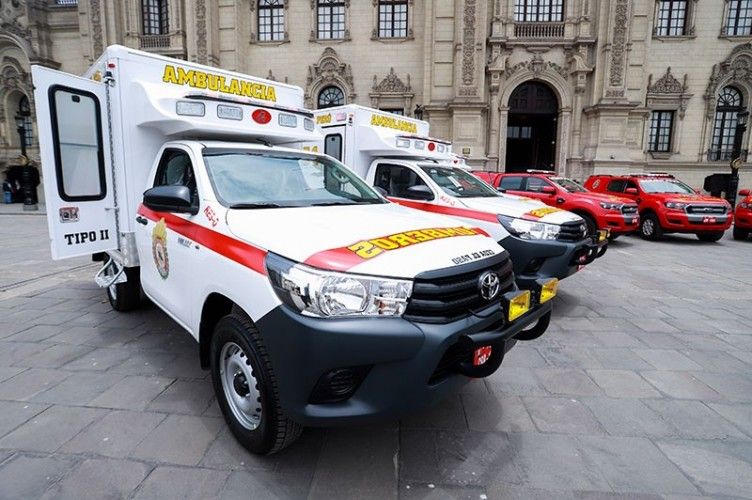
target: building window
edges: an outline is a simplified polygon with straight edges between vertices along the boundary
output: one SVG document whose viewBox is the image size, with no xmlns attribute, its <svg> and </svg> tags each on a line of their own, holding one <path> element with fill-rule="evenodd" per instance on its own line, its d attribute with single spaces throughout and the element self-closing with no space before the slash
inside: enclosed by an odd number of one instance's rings
<svg viewBox="0 0 752 500">
<path fill-rule="evenodd" d="M 23 95 L 19 101 L 17 116 L 21 117 L 24 132 L 23 134 L 26 147 L 32 147 L 34 144 L 33 125 L 33 121 L 31 117 L 31 111 L 28 98 Z"/>
<path fill-rule="evenodd" d="M 741 93 L 735 87 L 727 86 L 722 89 L 719 95 L 713 125 L 712 145 L 709 154 L 709 160 L 728 160 L 732 157 L 737 126 L 737 116 L 739 112 L 743 110 L 743 101 Z"/>
<path fill-rule="evenodd" d="M 563 0 L 515 0 L 515 5 L 514 18 L 516 22 L 562 22 L 564 9 Z"/>
<path fill-rule="evenodd" d="M 317 38 L 322 39 L 341 39 L 345 38 L 345 0 L 317 0 Z"/>
<path fill-rule="evenodd" d="M 318 97 L 318 109 L 322 109 L 336 106 L 345 105 L 345 97 L 343 91 L 339 87 L 333 86 L 328 86 L 321 90 Z"/>
<path fill-rule="evenodd" d="M 284 26 L 284 0 L 258 0 L 258 41 L 276 41 L 285 39 Z"/>
<path fill-rule="evenodd" d="M 163 35 L 168 34 L 168 9 L 167 0 L 142 0 L 143 30 L 143 35 Z"/>
<path fill-rule="evenodd" d="M 78 0 L 55 0 L 55 5 L 64 6 L 74 6 L 78 5 Z"/>
<path fill-rule="evenodd" d="M 671 139 L 673 128 L 673 123 L 674 111 L 652 111 L 650 120 L 649 139 L 648 151 L 653 152 L 670 152 L 671 148 Z"/>
<path fill-rule="evenodd" d="M 392 114 L 404 116 L 405 114 L 404 109 L 402 108 L 378 108 L 382 111 L 387 112 Z"/>
<path fill-rule="evenodd" d="M 655 34 L 658 36 L 682 36 L 686 34 L 687 8 L 687 0 L 661 0 L 658 4 L 658 13 Z"/>
<path fill-rule="evenodd" d="M 728 3 L 726 27 L 724 33 L 729 36 L 748 36 L 752 35 L 752 0 L 729 0 Z"/>
<path fill-rule="evenodd" d="M 378 5 L 379 11 L 378 15 L 379 25 L 379 38 L 406 38 L 408 35 L 408 0 L 379 0 Z"/>
</svg>

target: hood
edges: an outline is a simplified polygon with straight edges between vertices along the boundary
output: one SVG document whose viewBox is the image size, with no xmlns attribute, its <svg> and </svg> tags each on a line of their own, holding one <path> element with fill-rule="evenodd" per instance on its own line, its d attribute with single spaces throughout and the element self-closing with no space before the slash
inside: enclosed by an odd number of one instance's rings
<svg viewBox="0 0 752 500">
<path fill-rule="evenodd" d="M 483 231 L 451 218 L 410 209 L 391 203 L 379 205 L 363 205 L 247 210 L 227 210 L 226 221 L 229 231 L 246 242 L 294 261 L 329 270 L 402 278 L 412 278 L 422 272 L 450 267 L 499 254 L 504 250 Z"/>
<path fill-rule="evenodd" d="M 504 194 L 496 197 L 456 198 L 457 205 L 480 211 L 517 218 L 533 219 L 552 224 L 562 224 L 568 222 L 582 222 L 581 218 L 574 213 L 549 206 L 538 200 L 517 196 Z"/>
<path fill-rule="evenodd" d="M 651 193 L 650 196 L 655 197 L 663 201 L 674 201 L 688 203 L 700 203 L 721 204 L 725 205 L 725 200 L 720 198 L 699 194 L 683 194 L 661 193 Z"/>
</svg>

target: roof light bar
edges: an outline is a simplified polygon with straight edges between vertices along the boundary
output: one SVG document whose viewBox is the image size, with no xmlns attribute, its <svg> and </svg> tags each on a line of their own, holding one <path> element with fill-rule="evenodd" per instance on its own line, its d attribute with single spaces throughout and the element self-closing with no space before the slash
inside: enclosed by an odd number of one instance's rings
<svg viewBox="0 0 752 500">
<path fill-rule="evenodd" d="M 235 120 L 239 121 L 242 120 L 242 108 L 237 106 L 221 105 L 221 104 L 217 106 L 217 114 L 218 118 L 224 119 Z"/>
<path fill-rule="evenodd" d="M 205 104 L 200 102 L 182 101 L 176 101 L 176 114 L 183 116 L 190 116 L 201 117 L 205 116 Z"/>
</svg>

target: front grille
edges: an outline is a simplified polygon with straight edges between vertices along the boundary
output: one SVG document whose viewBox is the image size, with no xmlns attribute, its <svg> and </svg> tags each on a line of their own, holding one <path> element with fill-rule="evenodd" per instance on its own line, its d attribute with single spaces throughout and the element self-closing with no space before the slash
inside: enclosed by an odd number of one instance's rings
<svg viewBox="0 0 752 500">
<path fill-rule="evenodd" d="M 560 232 L 557 239 L 561 241 L 579 241 L 585 238 L 587 234 L 587 225 L 583 222 L 570 222 L 562 224 Z"/>
<path fill-rule="evenodd" d="M 411 321 L 430 323 L 446 323 L 466 317 L 473 311 L 481 310 L 493 303 L 500 304 L 501 295 L 514 288 L 513 266 L 508 254 L 504 252 L 494 257 L 474 263 L 420 274 L 414 280 L 412 295 L 407 305 L 406 311 L 403 317 Z M 483 298 L 480 294 L 479 282 L 481 275 L 488 271 L 496 272 L 500 280 L 500 292 L 490 301 Z"/>
<path fill-rule="evenodd" d="M 637 205 L 623 205 L 622 208 L 622 214 L 629 215 L 636 214 L 638 210 L 638 209 Z"/>
<path fill-rule="evenodd" d="M 704 215 L 707 214 L 726 214 L 726 207 L 722 205 L 696 205 L 688 205 L 686 209 L 687 213 L 692 214 Z"/>
</svg>

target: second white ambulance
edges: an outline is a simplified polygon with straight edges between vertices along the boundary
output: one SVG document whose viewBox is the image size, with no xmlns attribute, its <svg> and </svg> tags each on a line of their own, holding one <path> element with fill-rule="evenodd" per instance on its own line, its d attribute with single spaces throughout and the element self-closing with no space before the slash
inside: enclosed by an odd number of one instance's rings
<svg viewBox="0 0 752 500">
<path fill-rule="evenodd" d="M 542 287 L 531 293 L 516 288 L 508 254 L 478 226 L 414 211 L 389 202 L 345 166 L 323 154 L 303 152 L 300 145 L 319 140 L 311 113 L 303 109 L 303 89 L 112 45 L 82 78 L 37 66 L 32 67 L 52 252 L 55 259 L 94 254 L 105 261 L 96 279 L 117 311 L 136 308 L 142 292 L 198 340 L 201 366 L 210 369 L 219 404 L 231 431 L 244 446 L 256 453 L 273 453 L 294 441 L 303 425 L 324 425 L 392 418 L 434 403 L 472 378 L 494 373 L 522 330 L 549 312 L 554 287 Z"/>
</svg>

